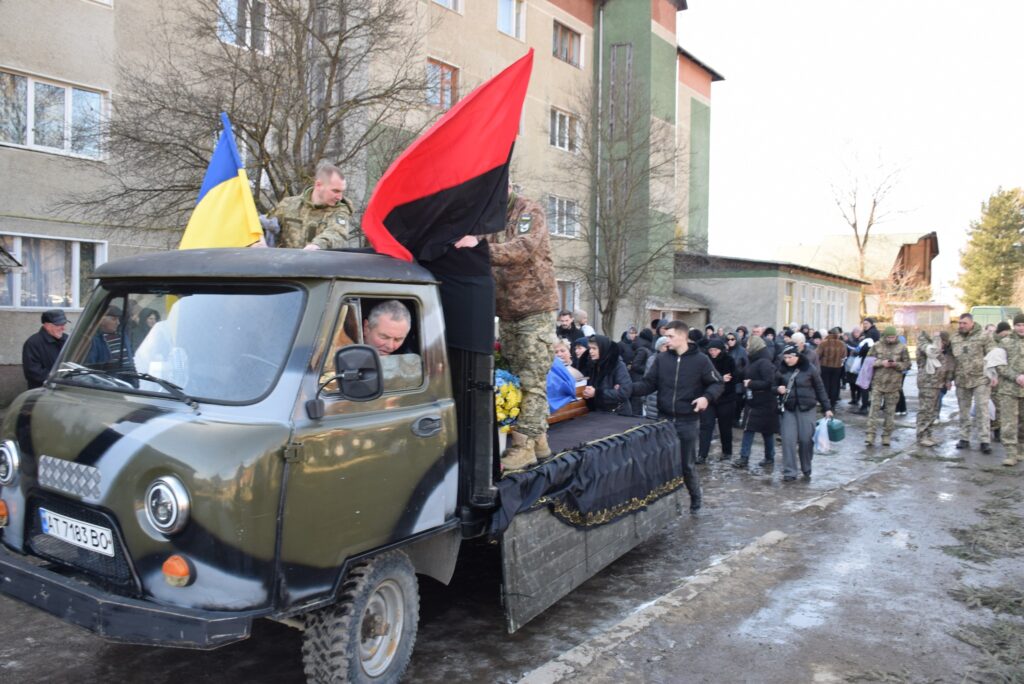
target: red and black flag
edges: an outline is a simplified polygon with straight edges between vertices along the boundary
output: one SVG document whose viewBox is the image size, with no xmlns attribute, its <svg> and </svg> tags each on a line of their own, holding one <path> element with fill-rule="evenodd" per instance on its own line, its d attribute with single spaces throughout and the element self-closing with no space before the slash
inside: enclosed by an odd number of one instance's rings
<svg viewBox="0 0 1024 684">
<path fill-rule="evenodd" d="M 474 248 L 455 249 L 452 245 L 465 235 L 483 235 L 504 230 L 507 207 L 509 165 L 532 67 L 533 50 L 462 99 L 396 159 L 381 178 L 366 207 L 360 226 L 376 252 L 424 265 L 441 281 L 441 294 L 446 313 L 448 343 L 453 347 L 490 354 L 493 343 L 494 286 L 486 240 Z"/>
</svg>

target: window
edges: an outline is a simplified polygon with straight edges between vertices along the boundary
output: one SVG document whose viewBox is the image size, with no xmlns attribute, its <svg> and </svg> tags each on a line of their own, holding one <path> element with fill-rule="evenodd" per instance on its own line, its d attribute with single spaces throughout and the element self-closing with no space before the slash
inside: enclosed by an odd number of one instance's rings
<svg viewBox="0 0 1024 684">
<path fill-rule="evenodd" d="M 581 37 L 579 33 L 555 21 L 553 33 L 553 56 L 574 66 L 580 66 L 580 61 Z"/>
<path fill-rule="evenodd" d="M 563 150 L 575 152 L 577 148 L 578 131 L 579 123 L 577 117 L 552 107 L 550 115 L 550 122 L 549 141 L 551 145 Z"/>
<path fill-rule="evenodd" d="M 459 70 L 452 66 L 436 60 L 427 59 L 427 104 L 447 110 L 458 100 L 458 78 Z"/>
<path fill-rule="evenodd" d="M 421 344 L 417 332 L 419 328 L 418 309 L 416 301 L 411 299 L 389 300 L 385 298 L 349 297 L 342 303 L 329 346 L 321 371 L 320 382 L 325 382 L 334 376 L 334 362 L 336 353 L 344 347 L 353 344 L 364 344 L 375 346 L 372 339 L 364 339 L 364 332 L 368 329 L 373 336 L 373 328 L 368 328 L 373 308 L 381 303 L 392 308 L 397 300 L 410 313 L 411 321 L 407 335 L 401 345 L 390 354 L 380 356 L 383 386 L 384 393 L 419 389 L 424 381 Z M 337 382 L 331 382 L 325 388 L 326 394 L 338 394 Z"/>
<path fill-rule="evenodd" d="M 793 303 L 795 284 L 793 281 L 786 281 L 785 285 L 784 308 L 783 320 L 787 322 L 792 321 L 793 313 Z"/>
<path fill-rule="evenodd" d="M 266 5 L 265 0 L 218 0 L 219 17 L 218 22 L 218 34 L 222 42 L 248 48 L 260 52 L 265 52 L 267 48 Z"/>
<path fill-rule="evenodd" d="M 577 237 L 579 224 L 578 207 L 576 201 L 549 195 L 547 217 L 549 234 L 570 237 Z"/>
<path fill-rule="evenodd" d="M 0 71 L 0 142 L 61 153 L 96 158 L 100 156 L 100 125 L 104 99 L 102 93 L 54 82 L 47 82 L 23 75 Z"/>
<path fill-rule="evenodd" d="M 571 311 L 575 309 L 576 295 L 576 284 L 571 281 L 557 281 L 559 305 L 559 310 L 566 310 Z"/>
<path fill-rule="evenodd" d="M 88 296 L 93 284 L 87 278 L 95 268 L 106 261 L 106 243 L 74 241 L 52 238 L 1 234 L 0 244 L 24 266 L 20 273 L 6 273 L 0 280 L 0 306 L 20 308 L 81 308 Z"/>
<path fill-rule="evenodd" d="M 813 307 L 812 320 L 808 322 L 814 327 L 818 328 L 822 327 L 823 305 L 822 296 L 823 292 L 823 288 L 819 286 L 814 286 L 812 289 L 812 301 Z M 809 321 L 801 321 L 801 323 L 807 322 Z"/>
<path fill-rule="evenodd" d="M 460 8 L 460 4 L 459 0 L 432 0 L 436 3 L 446 8 L 457 12 Z"/>
<path fill-rule="evenodd" d="M 804 282 L 800 287 L 799 319 L 795 321 L 798 325 L 809 321 L 810 304 L 809 291 L 809 286 Z M 795 322 L 790 320 L 786 325 L 790 322 Z"/>
<path fill-rule="evenodd" d="M 519 39 L 523 39 L 524 35 L 523 26 L 524 0 L 498 0 L 498 14 L 497 27 L 499 31 Z"/>
</svg>

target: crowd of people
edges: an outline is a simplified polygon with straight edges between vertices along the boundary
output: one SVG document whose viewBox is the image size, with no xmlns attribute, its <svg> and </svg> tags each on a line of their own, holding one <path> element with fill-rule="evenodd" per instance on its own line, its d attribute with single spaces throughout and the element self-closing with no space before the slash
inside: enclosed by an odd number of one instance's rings
<svg viewBox="0 0 1024 684">
<path fill-rule="evenodd" d="M 848 412 L 867 416 L 864 446 L 891 445 L 897 415 L 908 414 L 903 384 L 916 362 L 919 409 L 916 418 L 916 442 L 923 447 L 937 447 L 933 431 L 944 395 L 955 385 L 958 407 L 958 449 L 970 449 L 974 439 L 983 454 L 992 454 L 992 441 L 1001 441 L 1005 448 L 1004 466 L 1015 466 L 1024 456 L 1024 315 L 985 329 L 966 313 L 959 317 L 957 330 L 918 335 L 915 358 L 912 362 L 905 337 L 892 325 L 880 329 L 872 317 L 847 332 L 836 326 L 824 332 L 791 323 L 780 331 L 763 325 L 691 328 L 679 321 L 655 320 L 642 330 L 629 326 L 617 342 L 601 334 L 585 334 L 579 324 L 587 314 L 565 310 L 558 312 L 556 359 L 570 368 L 583 385 L 582 394 L 591 410 L 673 420 L 681 442 L 684 476 L 691 498 L 691 510 L 698 510 L 702 501 L 697 466 L 708 461 L 713 436 L 718 435 L 722 459 L 741 469 L 747 469 L 757 434 L 764 440 L 763 458 L 756 464 L 761 470 L 775 466 L 776 437 L 781 440 L 784 483 L 812 477 L 813 433 L 819 413 L 831 419 L 842 403 Z M 738 454 L 734 451 L 736 431 L 740 431 Z"/>
</svg>

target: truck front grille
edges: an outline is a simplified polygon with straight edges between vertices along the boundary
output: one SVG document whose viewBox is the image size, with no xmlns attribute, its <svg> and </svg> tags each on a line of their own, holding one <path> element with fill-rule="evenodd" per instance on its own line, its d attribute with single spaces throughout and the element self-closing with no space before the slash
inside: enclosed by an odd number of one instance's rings
<svg viewBox="0 0 1024 684">
<path fill-rule="evenodd" d="M 26 534 L 29 549 L 39 557 L 75 568 L 123 590 L 138 592 L 139 588 L 131 568 L 118 526 L 113 518 L 105 513 L 59 497 L 47 495 L 31 497 L 28 503 L 29 516 Z M 38 508 L 44 508 L 58 514 L 91 524 L 111 529 L 114 541 L 114 556 L 110 557 L 69 543 L 44 533 Z"/>
</svg>

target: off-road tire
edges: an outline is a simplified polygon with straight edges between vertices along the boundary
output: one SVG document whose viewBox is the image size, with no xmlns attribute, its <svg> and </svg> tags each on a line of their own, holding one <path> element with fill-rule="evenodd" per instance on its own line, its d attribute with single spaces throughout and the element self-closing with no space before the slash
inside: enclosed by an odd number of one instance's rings
<svg viewBox="0 0 1024 684">
<path fill-rule="evenodd" d="M 338 603 L 307 615 L 302 650 L 305 675 L 311 684 L 390 684 L 399 682 L 407 667 L 412 653 L 416 635 L 419 605 L 418 588 L 413 565 L 402 551 L 392 551 L 354 565 L 344 581 Z M 364 624 L 364 619 L 383 609 L 393 609 L 401 624 L 397 627 L 389 623 L 390 631 L 378 641 L 371 637 L 363 638 L 364 631 L 371 623 Z M 387 646 L 388 640 L 393 644 L 392 655 L 386 656 Z"/>
</svg>

